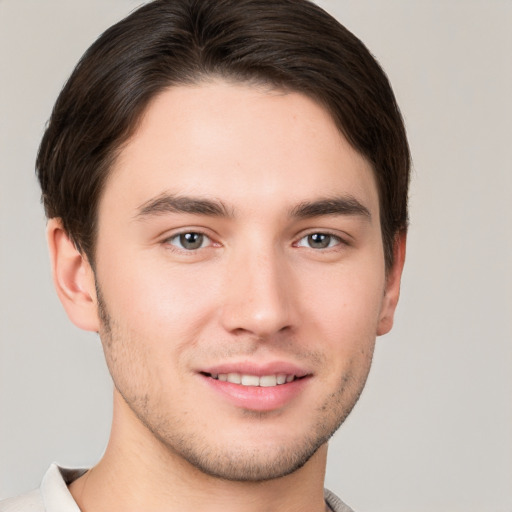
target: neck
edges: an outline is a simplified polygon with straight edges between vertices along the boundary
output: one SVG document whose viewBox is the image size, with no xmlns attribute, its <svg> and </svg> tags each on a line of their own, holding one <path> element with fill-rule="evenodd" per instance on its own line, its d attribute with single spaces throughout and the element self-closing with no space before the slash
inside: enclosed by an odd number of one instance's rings
<svg viewBox="0 0 512 512">
<path fill-rule="evenodd" d="M 280 512 L 323 512 L 325 508 L 323 493 L 327 448 L 324 444 L 304 466 L 287 476 L 260 482 L 244 482 L 223 480 L 203 473 L 159 441 L 136 418 L 116 392 L 114 403 L 114 416 L 110 440 L 104 455 L 98 464 L 82 477 L 70 485 L 70 491 L 82 512 L 129 512 L 134 510 L 181 512 L 195 512 L 199 510 L 207 512 L 258 512 L 262 510 Z M 130 421 L 126 421 L 127 415 L 131 415 Z"/>
</svg>

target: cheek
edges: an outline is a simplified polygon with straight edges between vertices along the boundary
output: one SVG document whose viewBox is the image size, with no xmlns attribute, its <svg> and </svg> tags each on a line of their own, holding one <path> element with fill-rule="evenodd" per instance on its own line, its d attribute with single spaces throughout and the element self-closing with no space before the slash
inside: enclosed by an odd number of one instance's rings
<svg viewBox="0 0 512 512">
<path fill-rule="evenodd" d="M 324 350 L 329 362 L 323 377 L 334 386 L 339 385 L 340 376 L 349 385 L 350 393 L 358 394 L 367 377 L 373 354 L 381 305 L 382 305 L 384 280 L 382 272 L 356 271 L 352 269 L 330 274 L 330 285 L 321 292 L 315 287 L 309 287 L 310 311 L 315 321 L 310 323 L 312 329 L 308 335 L 308 339 L 318 339 L 320 349 Z"/>
<path fill-rule="evenodd" d="M 375 338 L 384 294 L 384 272 L 370 266 L 364 269 L 342 268 L 335 272 L 326 273 L 320 282 L 327 283 L 322 287 L 308 285 L 305 295 L 309 297 L 309 308 L 316 318 L 318 327 L 326 334 L 326 338 L 334 341 L 343 340 L 347 344 L 356 343 L 360 340 Z"/>
<path fill-rule="evenodd" d="M 206 316 L 210 314 L 218 302 L 215 295 L 218 288 L 214 282 L 215 271 L 205 266 L 167 264 L 166 260 L 151 258 L 140 258 L 137 263 L 134 257 L 123 261 L 117 260 L 116 269 L 109 275 L 106 271 L 101 282 L 107 304 L 111 306 L 110 314 L 128 330 L 132 331 L 136 337 L 148 340 L 173 339 L 174 342 L 189 343 L 194 333 Z"/>
</svg>

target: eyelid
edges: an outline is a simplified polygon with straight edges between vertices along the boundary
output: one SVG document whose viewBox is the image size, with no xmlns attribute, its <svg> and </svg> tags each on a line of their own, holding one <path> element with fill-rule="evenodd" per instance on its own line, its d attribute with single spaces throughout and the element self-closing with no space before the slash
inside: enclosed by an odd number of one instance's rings
<svg viewBox="0 0 512 512">
<path fill-rule="evenodd" d="M 202 249 L 206 249 L 213 246 L 220 246 L 221 244 L 215 241 L 214 237 L 203 228 L 197 228 L 192 226 L 192 227 L 181 228 L 165 234 L 162 238 L 161 243 L 166 246 L 170 250 L 180 252 L 184 254 L 192 254 Z M 171 242 L 174 239 L 179 239 L 180 236 L 193 233 L 203 236 L 208 242 L 204 245 L 195 249 L 187 249 Z"/>
<path fill-rule="evenodd" d="M 351 237 L 347 234 L 341 234 L 328 229 L 312 229 L 305 233 L 302 233 L 296 240 L 293 245 L 296 247 L 305 247 L 317 251 L 322 251 L 333 250 L 337 247 L 342 246 L 350 246 L 351 244 L 349 240 Z M 331 237 L 337 241 L 335 245 L 324 248 L 317 248 L 309 247 L 306 245 L 299 245 L 301 241 L 306 240 L 309 236 L 317 234 L 325 235 Z"/>
</svg>

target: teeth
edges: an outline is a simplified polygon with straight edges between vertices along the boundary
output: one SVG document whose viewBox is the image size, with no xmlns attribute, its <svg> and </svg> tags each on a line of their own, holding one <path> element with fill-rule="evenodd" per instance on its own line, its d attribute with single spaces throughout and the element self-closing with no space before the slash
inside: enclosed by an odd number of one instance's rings
<svg viewBox="0 0 512 512">
<path fill-rule="evenodd" d="M 289 375 L 283 374 L 259 376 L 235 373 L 229 373 L 227 374 L 211 374 L 210 376 L 215 379 L 236 384 L 240 384 L 244 386 L 267 387 L 274 387 L 274 386 L 292 382 L 296 377 L 292 374 Z"/>
<path fill-rule="evenodd" d="M 241 384 L 245 386 L 259 386 L 260 384 L 260 379 L 258 376 L 246 375 L 242 375 L 241 378 Z"/>
<path fill-rule="evenodd" d="M 227 376 L 227 381 L 231 383 L 238 384 L 242 383 L 241 382 L 241 378 L 240 374 L 234 373 L 229 373 Z"/>
<path fill-rule="evenodd" d="M 264 376 L 260 377 L 259 381 L 259 385 L 262 387 L 272 387 L 277 385 L 277 377 L 274 375 L 267 375 L 269 376 Z"/>
</svg>

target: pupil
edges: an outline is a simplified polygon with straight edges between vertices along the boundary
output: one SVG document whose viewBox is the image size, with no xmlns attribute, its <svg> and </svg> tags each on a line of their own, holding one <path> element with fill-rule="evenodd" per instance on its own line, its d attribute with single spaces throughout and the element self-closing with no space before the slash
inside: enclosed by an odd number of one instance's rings
<svg viewBox="0 0 512 512">
<path fill-rule="evenodd" d="M 330 235 L 328 235 L 320 233 L 314 233 L 316 234 L 309 235 L 309 242 L 311 247 L 316 248 L 325 248 L 329 246 L 330 240 Z"/>
<path fill-rule="evenodd" d="M 189 250 L 200 248 L 202 244 L 203 240 L 203 235 L 196 233 L 187 233 L 180 235 L 180 242 L 182 246 L 186 249 L 191 249 Z"/>
</svg>

